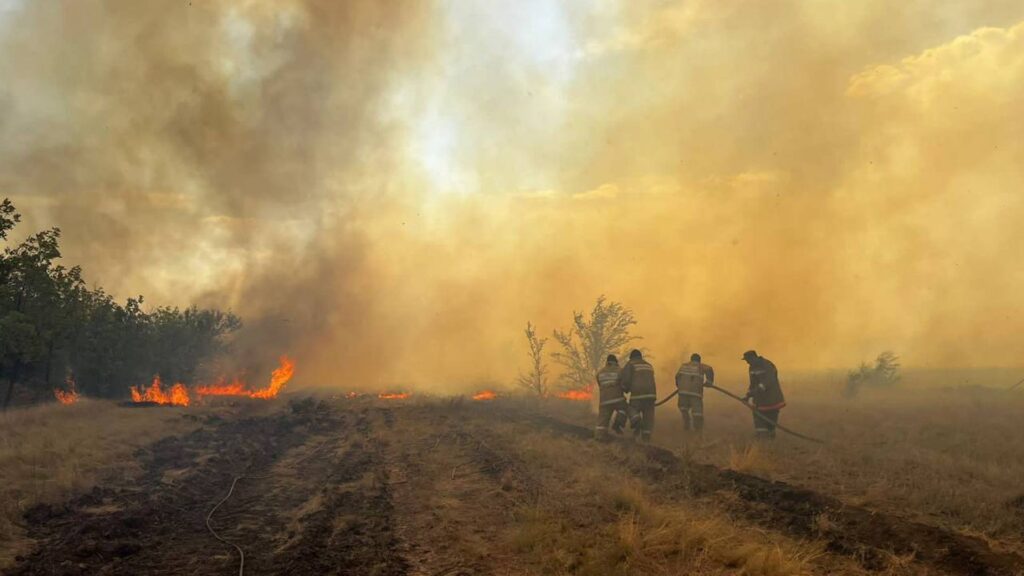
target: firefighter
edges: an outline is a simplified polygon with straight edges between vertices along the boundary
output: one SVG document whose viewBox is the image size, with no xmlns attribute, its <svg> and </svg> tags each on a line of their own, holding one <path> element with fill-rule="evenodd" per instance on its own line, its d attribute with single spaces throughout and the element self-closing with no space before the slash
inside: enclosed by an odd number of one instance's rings
<svg viewBox="0 0 1024 576">
<path fill-rule="evenodd" d="M 656 389 L 653 366 L 644 360 L 640 351 L 635 349 L 630 352 L 629 360 L 620 373 L 618 382 L 622 390 L 630 394 L 628 405 L 631 425 L 635 436 L 639 435 L 642 440 L 646 442 L 650 441 L 654 426 L 654 419 L 656 396 Z"/>
<path fill-rule="evenodd" d="M 769 360 L 760 356 L 753 350 L 748 350 L 743 355 L 743 359 L 748 363 L 750 387 L 743 399 L 747 401 L 752 401 L 756 414 L 753 415 L 755 436 L 762 439 L 774 439 L 780 411 L 786 405 L 785 400 L 779 381 L 776 366 Z"/>
<path fill-rule="evenodd" d="M 626 421 L 627 405 L 626 399 L 618 380 L 620 369 L 616 355 L 608 355 L 605 366 L 597 373 L 596 378 L 599 390 L 599 402 L 598 417 L 595 432 L 595 438 L 599 440 L 607 439 L 608 435 L 607 431 L 609 426 L 618 434 L 622 435 L 622 428 Z"/>
<path fill-rule="evenodd" d="M 700 354 L 693 353 L 690 357 L 690 361 L 681 365 L 675 376 L 675 382 L 678 392 L 678 407 L 682 416 L 684 429 L 688 431 L 692 429 L 699 433 L 703 430 L 704 421 L 703 410 L 703 388 L 714 385 L 714 372 L 712 366 L 702 363 Z"/>
</svg>

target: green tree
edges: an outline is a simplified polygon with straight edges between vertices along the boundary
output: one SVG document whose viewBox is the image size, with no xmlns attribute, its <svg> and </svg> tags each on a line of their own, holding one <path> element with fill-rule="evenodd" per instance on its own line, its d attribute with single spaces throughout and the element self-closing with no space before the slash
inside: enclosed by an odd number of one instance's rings
<svg viewBox="0 0 1024 576">
<path fill-rule="evenodd" d="M 17 387 L 29 397 L 49 398 L 51 390 L 68 373 L 73 374 L 81 390 L 91 396 L 116 397 L 125 395 L 130 386 L 141 383 L 159 373 L 169 380 L 190 382 L 203 363 L 226 350 L 225 338 L 242 325 L 232 313 L 191 307 L 185 309 L 161 307 L 149 312 L 143 309 L 143 297 L 129 298 L 122 306 L 100 288 L 89 288 L 79 267 L 67 268 L 57 263 L 60 258 L 60 229 L 54 228 L 33 235 L 17 245 L 5 247 L 0 256 L 0 382 L 6 382 L 2 406 L 8 407 Z M 6 199 L 0 205 L 0 240 L 21 220 L 12 203 Z"/>
</svg>

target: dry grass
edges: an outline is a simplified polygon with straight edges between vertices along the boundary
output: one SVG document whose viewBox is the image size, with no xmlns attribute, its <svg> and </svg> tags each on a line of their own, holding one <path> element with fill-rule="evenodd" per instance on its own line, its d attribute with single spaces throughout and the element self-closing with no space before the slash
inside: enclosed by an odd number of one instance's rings
<svg viewBox="0 0 1024 576">
<path fill-rule="evenodd" d="M 729 451 L 728 467 L 733 470 L 750 474 L 761 475 L 769 475 L 774 467 L 774 461 L 765 454 L 765 448 L 762 444 L 755 443 L 742 446 L 730 446 Z"/>
<path fill-rule="evenodd" d="M 774 576 L 820 573 L 860 573 L 859 568 L 827 559 L 827 569 L 817 564 L 826 557 L 821 547 L 814 543 L 798 542 L 778 534 L 765 533 L 701 501 L 684 502 L 664 498 L 651 486 L 609 463 L 604 446 L 582 445 L 576 441 L 512 429 L 505 431 L 530 471 L 541 481 L 546 497 L 524 511 L 514 528 L 512 542 L 519 553 L 533 558 L 544 574 L 736 574 Z"/>
<path fill-rule="evenodd" d="M 868 394 L 852 401 L 809 388 L 786 391 L 790 405 L 782 413 L 781 423 L 828 441 L 823 447 L 780 434 L 775 443 L 753 444 L 750 413 L 734 402 L 711 391 L 706 399 L 707 426 L 703 443 L 686 440 L 678 413 L 671 404 L 660 409 L 655 441 L 667 447 L 684 450 L 690 458 L 811 488 L 855 503 L 959 530 L 979 533 L 1020 547 L 1024 542 L 1021 536 L 1024 520 L 1024 439 L 1019 422 L 1024 410 L 1024 395 L 980 388 L 898 390 Z"/>
<path fill-rule="evenodd" d="M 72 494 L 87 490 L 101 481 L 118 478 L 128 479 L 137 469 L 131 454 L 137 448 L 164 436 L 183 432 L 197 425 L 195 418 L 183 418 L 180 409 L 123 409 L 108 401 L 83 400 L 71 406 L 52 404 L 10 411 L 0 415 L 0 567 L 7 565 L 27 544 L 20 524 L 23 512 L 34 504 L 60 501 Z"/>
</svg>

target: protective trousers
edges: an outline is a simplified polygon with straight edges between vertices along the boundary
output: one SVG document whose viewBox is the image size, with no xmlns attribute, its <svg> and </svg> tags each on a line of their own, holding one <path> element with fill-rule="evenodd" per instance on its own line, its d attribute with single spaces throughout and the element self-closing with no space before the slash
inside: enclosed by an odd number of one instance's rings
<svg viewBox="0 0 1024 576">
<path fill-rule="evenodd" d="M 607 438 L 609 426 L 618 433 L 622 434 L 622 428 L 626 421 L 628 407 L 625 398 L 609 403 L 604 403 L 599 406 L 598 412 L 597 423 L 595 429 L 595 438 L 600 439 Z"/>
<path fill-rule="evenodd" d="M 656 399 L 643 398 L 629 401 L 629 413 L 631 425 L 635 436 L 639 431 L 639 435 L 643 441 L 650 441 L 654 426 L 655 407 Z"/>
<path fill-rule="evenodd" d="M 766 439 L 774 439 L 776 432 L 776 426 L 779 418 L 780 410 L 775 408 L 774 410 L 758 410 L 753 414 L 754 428 L 756 437 Z M 759 417 L 758 415 L 765 417 L 763 418 Z"/>
<path fill-rule="evenodd" d="M 678 407 L 681 413 L 685 430 L 691 430 L 702 431 L 704 423 L 703 408 L 703 398 L 695 395 L 688 395 L 680 394 L 678 397 Z"/>
</svg>

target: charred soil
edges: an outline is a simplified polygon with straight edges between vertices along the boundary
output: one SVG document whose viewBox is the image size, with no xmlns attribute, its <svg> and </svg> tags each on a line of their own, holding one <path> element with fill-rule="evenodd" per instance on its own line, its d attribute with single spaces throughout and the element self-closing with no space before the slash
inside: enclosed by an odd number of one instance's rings
<svg viewBox="0 0 1024 576">
<path fill-rule="evenodd" d="M 206 528 L 207 516 L 237 478 L 234 492 L 209 519 L 215 532 L 244 551 L 244 574 L 374 574 L 378 575 L 563 574 L 1021 574 L 1024 560 L 978 538 L 849 505 L 825 494 L 683 459 L 666 449 L 627 442 L 594 443 L 590 430 L 510 403 L 390 402 L 366 400 L 301 401 L 253 416 L 208 416 L 194 432 L 161 440 L 135 453 L 142 471 L 130 481 L 116 480 L 58 505 L 35 506 L 24 517 L 37 548 L 9 570 L 11 575 L 140 574 L 237 574 L 241 558 L 232 546 L 217 540 Z"/>
</svg>

